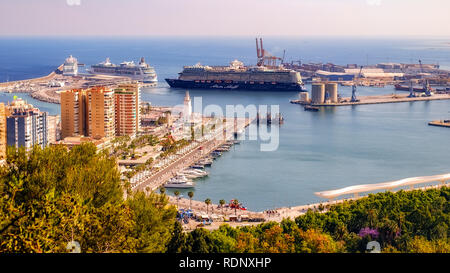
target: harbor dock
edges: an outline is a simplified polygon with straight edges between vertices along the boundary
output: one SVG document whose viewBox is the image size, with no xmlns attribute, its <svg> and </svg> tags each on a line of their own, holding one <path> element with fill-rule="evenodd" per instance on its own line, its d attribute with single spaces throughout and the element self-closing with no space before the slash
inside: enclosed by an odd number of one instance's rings
<svg viewBox="0 0 450 273">
<path fill-rule="evenodd" d="M 194 164 L 201 159 L 205 158 L 212 152 L 232 138 L 234 134 L 228 134 L 225 132 L 231 132 L 236 133 L 241 131 L 252 123 L 254 119 L 246 118 L 237 118 L 235 122 L 230 122 L 226 127 L 218 128 L 213 135 L 210 135 L 200 140 L 195 140 L 192 145 L 191 149 L 178 157 L 172 162 L 162 167 L 142 182 L 131 188 L 135 191 L 149 189 L 147 190 L 155 191 L 170 179 L 176 176 L 178 172 Z M 235 126 L 238 124 L 242 126 Z"/>
<path fill-rule="evenodd" d="M 347 97 L 342 99 L 338 102 L 334 103 L 318 103 L 318 104 L 307 102 L 300 100 L 291 100 L 290 102 L 294 104 L 308 105 L 322 107 L 328 107 L 345 106 L 358 105 L 379 104 L 390 103 L 413 102 L 422 101 L 445 100 L 450 100 L 450 94 L 435 94 L 431 96 L 427 97 L 410 97 L 406 94 L 395 95 L 388 95 L 366 96 L 362 96 L 358 97 L 358 101 L 354 102 L 351 102 L 351 98 Z"/>
<path fill-rule="evenodd" d="M 445 127 L 450 128 L 450 120 L 435 120 L 437 121 L 432 121 L 427 124 L 431 126 Z"/>
</svg>

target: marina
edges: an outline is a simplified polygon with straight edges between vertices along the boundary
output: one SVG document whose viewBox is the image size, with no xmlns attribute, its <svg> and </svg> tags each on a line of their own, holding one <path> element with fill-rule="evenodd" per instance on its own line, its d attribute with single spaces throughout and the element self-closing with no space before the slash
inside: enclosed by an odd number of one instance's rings
<svg viewBox="0 0 450 273">
<path fill-rule="evenodd" d="M 414 98 L 414 103 L 385 103 L 385 101 L 401 102 L 406 94 L 396 93 L 401 99 L 391 98 L 395 92 L 394 86 L 387 85 L 383 87 L 367 86 L 358 86 L 358 107 L 320 107 L 320 112 L 312 114 L 288 103 L 297 99 L 297 92 L 277 92 L 265 91 L 261 93 L 231 89 L 226 92 L 215 89 L 203 89 L 189 90 L 193 96 L 202 97 L 205 104 L 218 104 L 225 109 L 226 105 L 274 104 L 279 105 L 285 119 L 280 131 L 280 145 L 277 151 L 267 154 L 258 150 L 261 140 L 253 141 L 241 140 L 241 144 L 228 151 L 213 151 L 220 147 L 218 143 L 209 155 L 214 162 L 208 167 L 200 156 L 188 160 L 189 164 L 168 176 L 166 181 L 192 165 L 205 165 L 209 175 L 196 179 L 194 199 L 201 200 L 208 198 L 214 200 L 237 198 L 244 201 L 250 210 L 257 211 L 278 207 L 319 202 L 313 192 L 356 184 L 362 181 L 375 182 L 397 177 L 407 177 L 412 169 L 422 170 L 414 175 L 432 174 L 446 168 L 445 162 L 446 154 L 442 148 L 448 143 L 443 130 L 425 130 L 423 125 L 432 120 L 445 119 L 449 107 L 447 99 L 429 99 L 425 97 Z M 148 48 L 145 52 L 127 48 L 127 55 L 123 55 L 124 47 L 117 47 L 106 55 L 115 60 L 131 60 L 143 55 L 148 56 L 161 75 L 176 75 L 184 65 L 197 63 L 199 54 L 214 63 L 229 63 L 230 57 L 243 55 L 235 48 L 248 49 L 247 39 L 236 39 L 225 42 L 205 41 L 194 40 L 204 48 L 199 51 L 185 43 L 190 54 L 186 60 L 168 58 L 164 53 L 169 43 L 162 45 L 153 40 L 140 42 L 143 48 Z M 339 48 L 347 47 L 354 51 L 361 47 L 379 55 L 389 52 L 391 56 L 401 55 L 398 49 L 387 46 L 385 42 L 334 42 L 312 41 L 309 45 L 295 42 L 295 46 L 288 46 L 292 54 L 303 55 L 314 61 L 318 47 L 327 44 L 340 44 Z M 185 89 L 170 89 L 163 81 L 156 87 L 145 87 L 142 92 L 142 100 L 155 105 L 176 105 L 183 99 Z M 97 56 L 106 56 L 102 50 L 108 43 L 100 41 L 88 42 L 80 45 L 80 50 L 96 49 L 95 58 L 86 56 L 79 52 L 72 52 L 85 63 L 98 63 Z M 353 56 L 343 58 L 342 52 L 331 46 L 325 49 L 329 54 L 330 61 L 337 63 L 360 63 L 366 61 Z M 433 52 L 445 55 L 442 48 L 432 52 L 422 49 L 410 52 L 431 59 L 435 58 Z M 351 85 L 339 87 L 340 96 L 345 100 L 351 100 Z M 420 138 L 413 138 L 417 135 L 425 135 L 430 138 L 443 140 L 439 143 L 426 143 Z M 55 51 L 62 61 L 71 46 L 62 44 L 61 51 Z M 59 112 L 46 104 L 32 103 L 55 114 Z M 14 95 L 29 97 L 13 91 L 3 96 L 5 103 Z M 374 105 L 364 105 L 365 97 L 381 97 L 368 100 Z M 414 159 L 419 157 L 430 164 L 418 164 Z M 445 59 L 440 58 L 441 67 L 450 67 Z M 14 60 L 21 60 L 20 56 L 13 54 Z M 311 84 L 305 84 L 305 89 L 311 90 Z M 406 61 L 399 58 L 391 60 L 398 62 Z M 389 150 L 385 147 L 392 147 L 392 141 L 397 145 Z M 389 130 L 375 130 L 378 126 Z M 267 122 L 263 121 L 259 124 L 264 127 Z M 251 63 L 254 57 L 244 61 Z M 405 98 L 405 102 L 410 102 L 412 98 Z M 226 52 L 217 56 L 217 51 Z M 272 128 L 278 128 L 276 124 L 271 124 Z M 245 133 L 241 129 L 236 135 Z M 202 50 L 205 48 L 217 50 Z M 327 177 L 333 177 L 332 182 Z"/>
<path fill-rule="evenodd" d="M 184 153 L 179 155 L 177 158 L 158 169 L 155 173 L 153 173 L 143 181 L 131 188 L 135 191 L 148 189 L 153 191 L 157 190 L 160 186 L 166 185 L 166 182 L 175 177 L 177 173 L 184 173 L 188 172 L 192 176 L 196 174 L 199 176 L 206 176 L 207 172 L 203 171 L 205 164 L 201 164 L 201 161 L 209 160 L 210 156 L 215 157 L 221 156 L 215 151 L 220 147 L 222 147 L 228 143 L 234 143 L 234 141 L 222 137 L 227 130 L 232 130 L 235 128 L 234 124 L 224 128 L 219 128 L 210 136 L 194 143 L 194 146 Z M 254 120 L 246 118 L 242 120 L 242 122 L 244 128 L 248 126 Z M 239 120 L 235 119 L 238 124 L 242 123 L 237 121 Z M 200 162 L 200 164 L 195 164 Z"/>
<path fill-rule="evenodd" d="M 5 0 L 1 3 L 0 55 L 0 253 L 138 253 L 145 258 L 141 264 L 152 269 L 160 265 L 168 272 L 251 272 L 255 271 L 282 272 L 309 264 L 323 267 L 320 261 L 341 253 L 338 263 L 326 263 L 330 268 L 354 262 L 351 253 L 361 257 L 413 253 L 415 262 L 429 253 L 450 253 L 450 110 L 450 1 L 439 0 L 417 1 L 348 0 L 336 1 L 264 1 L 260 0 L 228 1 L 197 0 L 193 1 L 91 1 L 77 0 L 32 2 Z M 319 256 L 315 262 L 309 254 Z"/>
</svg>

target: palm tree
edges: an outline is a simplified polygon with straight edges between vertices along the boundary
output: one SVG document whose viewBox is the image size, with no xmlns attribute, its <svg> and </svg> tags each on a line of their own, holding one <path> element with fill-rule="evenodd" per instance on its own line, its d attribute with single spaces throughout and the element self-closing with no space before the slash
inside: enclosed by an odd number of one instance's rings
<svg viewBox="0 0 450 273">
<path fill-rule="evenodd" d="M 160 187 L 160 189 L 159 189 L 161 194 L 165 194 L 166 189 L 164 188 L 166 187 Z"/>
<path fill-rule="evenodd" d="M 223 207 L 225 204 L 227 202 L 223 199 L 222 198 L 219 202 L 220 205 L 222 210 L 222 215 L 223 213 Z"/>
<path fill-rule="evenodd" d="M 237 207 L 239 204 L 239 203 L 238 199 L 234 199 L 233 202 L 235 210 L 235 215 L 237 215 Z"/>
<path fill-rule="evenodd" d="M 179 198 L 177 197 L 181 194 L 180 193 L 179 191 L 175 191 L 174 194 L 176 196 L 177 202 L 177 206 L 178 208 L 178 204 Z"/>
<path fill-rule="evenodd" d="M 207 198 L 205 201 L 205 203 L 207 206 L 207 214 L 209 214 L 209 206 L 211 203 L 211 199 Z"/>
<path fill-rule="evenodd" d="M 189 209 L 191 209 L 191 202 L 194 195 L 194 192 L 190 191 L 189 193 L 188 191 L 188 195 L 190 199 L 190 202 Z"/>
</svg>

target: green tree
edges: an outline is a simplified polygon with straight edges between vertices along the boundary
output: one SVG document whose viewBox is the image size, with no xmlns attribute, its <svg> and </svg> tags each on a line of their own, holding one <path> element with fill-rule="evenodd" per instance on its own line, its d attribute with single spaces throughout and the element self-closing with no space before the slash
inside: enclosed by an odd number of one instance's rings
<svg viewBox="0 0 450 273">
<path fill-rule="evenodd" d="M 165 250 L 175 219 L 175 209 L 169 206 L 165 197 L 152 194 L 147 198 L 143 192 L 135 195 L 129 192 L 127 201 L 123 200 L 124 187 L 121 182 L 114 158 L 109 157 L 108 152 L 98 151 L 92 143 L 73 147 L 69 152 L 64 146 L 53 146 L 42 149 L 37 146 L 27 153 L 24 149 L 9 149 L 6 162 L 0 169 L 0 252 L 66 252 L 67 242 L 74 240 L 80 243 L 82 252 L 135 252 L 139 251 L 160 252 Z"/>
<path fill-rule="evenodd" d="M 239 206 L 239 202 L 238 199 L 234 199 L 233 202 L 235 210 L 235 215 L 237 215 L 237 207 Z"/>
<path fill-rule="evenodd" d="M 4 196 L 1 202 L 0 242 L 0 250 L 10 252 L 58 252 L 65 251 L 65 245 L 73 238 L 81 243 L 82 251 L 94 251 L 99 252 L 116 251 L 129 249 L 124 235 L 130 227 L 128 223 L 130 218 L 126 211 L 121 208 L 123 191 L 115 160 L 110 158 L 106 151 L 97 153 L 94 144 L 84 144 L 75 147 L 69 152 L 64 146 L 54 146 L 43 149 L 37 146 L 27 153 L 23 148 L 17 150 L 13 148 L 8 150 L 6 164 L 0 168 L 0 196 Z M 96 233 L 91 231 L 97 225 Z"/>
<path fill-rule="evenodd" d="M 211 199 L 208 198 L 204 201 L 207 206 L 207 214 L 209 214 L 209 206 L 211 203 Z"/>
<path fill-rule="evenodd" d="M 174 194 L 176 198 L 177 203 L 177 207 L 178 209 L 179 197 L 180 193 L 177 189 L 174 193 Z"/>
<path fill-rule="evenodd" d="M 188 196 L 190 200 L 189 208 L 191 208 L 191 204 L 193 196 L 194 196 L 194 192 L 190 191 L 188 192 Z"/>
<path fill-rule="evenodd" d="M 222 199 L 219 201 L 220 207 L 221 205 L 222 215 L 223 213 L 223 208 L 226 202 L 224 199 Z"/>
<path fill-rule="evenodd" d="M 134 223 L 129 233 L 129 241 L 132 238 L 133 245 L 136 252 L 144 252 L 148 253 L 155 252 L 165 252 L 171 237 L 175 223 L 176 210 L 172 207 L 166 208 L 168 201 L 167 196 L 151 193 L 147 195 L 142 192 L 136 192 L 132 197 L 127 199 L 126 204 L 132 211 Z"/>
<path fill-rule="evenodd" d="M 170 242 L 168 243 L 167 252 L 170 253 L 180 253 L 182 252 L 186 242 L 186 236 L 184 232 L 183 231 L 182 225 L 177 221 L 176 221 L 172 232 Z"/>
<path fill-rule="evenodd" d="M 188 234 L 186 241 L 185 247 L 183 252 L 192 253 L 210 253 L 212 249 L 212 241 L 210 237 L 210 233 L 204 229 L 202 228 L 198 228 Z"/>
</svg>

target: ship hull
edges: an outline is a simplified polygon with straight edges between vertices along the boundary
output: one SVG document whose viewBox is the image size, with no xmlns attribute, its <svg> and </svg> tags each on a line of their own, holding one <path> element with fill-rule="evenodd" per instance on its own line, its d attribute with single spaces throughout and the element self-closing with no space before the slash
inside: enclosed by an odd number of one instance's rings
<svg viewBox="0 0 450 273">
<path fill-rule="evenodd" d="M 165 79 L 171 88 L 198 89 L 208 89 L 231 90 L 250 90 L 283 91 L 293 91 L 300 92 L 305 91 L 302 85 L 298 84 L 286 83 L 260 82 L 235 82 L 229 83 L 221 81 L 190 81 L 175 79 Z"/>
<path fill-rule="evenodd" d="M 408 86 L 403 86 L 398 84 L 396 85 L 395 86 L 395 90 L 400 91 L 410 91 L 410 87 Z M 413 87 L 413 92 L 425 92 L 426 90 L 425 88 L 415 87 Z"/>
<path fill-rule="evenodd" d="M 101 75 L 117 77 L 124 77 L 132 79 L 130 80 L 139 81 L 145 83 L 158 83 L 157 76 L 153 77 L 146 77 L 142 75 L 136 75 L 124 74 L 112 73 L 100 72 L 90 71 L 90 74 L 95 75 Z"/>
</svg>

